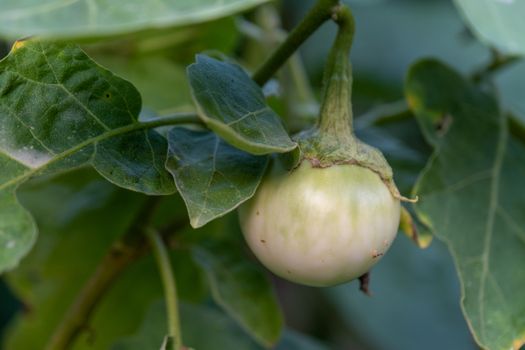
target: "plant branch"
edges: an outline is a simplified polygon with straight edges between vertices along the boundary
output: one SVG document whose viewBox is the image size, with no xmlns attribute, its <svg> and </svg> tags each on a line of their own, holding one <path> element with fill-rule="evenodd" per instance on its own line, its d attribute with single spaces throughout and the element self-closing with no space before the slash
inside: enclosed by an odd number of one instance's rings
<svg viewBox="0 0 525 350">
<path fill-rule="evenodd" d="M 273 53 L 263 65 L 259 67 L 252 77 L 255 82 L 261 86 L 265 84 L 311 34 L 317 30 L 326 20 L 331 19 L 333 8 L 337 6 L 339 2 L 338 0 L 318 0 L 314 6 L 310 10 L 303 19 L 290 33 L 286 39 Z"/>
<path fill-rule="evenodd" d="M 164 290 L 168 323 L 168 336 L 174 339 L 173 346 L 175 350 L 179 350 L 183 349 L 182 334 L 180 327 L 180 321 L 178 307 L 178 300 L 177 296 L 175 276 L 172 268 L 167 249 L 159 233 L 153 229 L 147 229 L 146 234 L 158 265 Z"/>
<path fill-rule="evenodd" d="M 109 251 L 99 264 L 94 273 L 77 295 L 75 300 L 65 314 L 61 322 L 56 328 L 45 349 L 48 350 L 64 350 L 70 348 L 79 334 L 86 329 L 90 318 L 96 307 L 102 298 L 111 287 L 113 283 L 129 265 L 145 253 L 147 248 L 143 234 L 143 224 L 149 222 L 158 203 L 160 197 L 149 197 L 142 209 L 136 216 L 134 221 L 126 233 L 118 240 L 113 244 Z"/>
<path fill-rule="evenodd" d="M 497 51 L 498 50 L 492 49 L 492 59 L 489 64 L 485 66 L 471 74 L 471 79 L 476 83 L 478 83 L 486 77 L 499 71 L 519 61 L 521 57 L 517 55 L 504 55 Z"/>
</svg>

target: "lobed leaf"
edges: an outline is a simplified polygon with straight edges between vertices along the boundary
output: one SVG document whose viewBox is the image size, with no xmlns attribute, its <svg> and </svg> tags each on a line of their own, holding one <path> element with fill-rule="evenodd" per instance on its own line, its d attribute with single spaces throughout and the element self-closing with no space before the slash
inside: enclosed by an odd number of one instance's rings
<svg viewBox="0 0 525 350">
<path fill-rule="evenodd" d="M 261 89 L 246 73 L 242 68 L 232 63 L 224 62 L 202 55 L 197 55 L 196 62 L 188 67 L 187 71 L 193 97 L 199 111 L 200 116 L 210 129 L 215 132 L 230 144 L 244 151 L 259 155 L 277 152 L 282 153 L 293 150 L 296 146 L 284 128 L 279 117 L 266 103 Z"/>
<path fill-rule="evenodd" d="M 173 175 L 177 187 L 186 204 L 188 211 L 191 225 L 195 228 L 203 226 L 210 221 L 222 216 L 234 209 L 253 195 L 264 173 L 268 159 L 264 156 L 255 156 L 230 146 L 213 133 L 205 131 L 194 131 L 178 127 L 170 130 L 168 135 L 169 151 L 166 167 Z"/>
<path fill-rule="evenodd" d="M 500 109 L 496 97 L 470 84 L 455 72 L 437 61 L 428 60 L 417 63 L 411 68 L 406 85 L 407 98 L 430 143 L 435 147 L 434 153 L 421 176 L 416 187 L 420 200 L 416 207 L 419 217 L 430 226 L 439 238 L 446 242 L 454 258 L 461 284 L 463 310 L 476 340 L 482 347 L 492 350 L 517 349 L 525 343 L 525 299 L 517 296 L 525 285 L 525 195 L 525 144 L 509 135 L 507 128 L 507 119 Z"/>
<path fill-rule="evenodd" d="M 220 17 L 224 17 L 263 3 L 269 0 L 202 0 L 198 1 L 188 0 L 171 1 L 167 0 L 149 1 L 134 0 L 116 1 L 94 0 L 61 1 L 51 0 L 2 0 L 0 4 L 0 35 L 16 39 L 34 35 L 58 38 L 68 38 L 112 35 L 138 31 L 153 28 L 184 25 L 202 22 Z"/>
<path fill-rule="evenodd" d="M 15 195 L 16 187 L 33 176 L 64 171 L 86 165 L 91 165 L 108 180 L 122 187 L 149 194 L 169 194 L 175 191 L 173 180 L 164 167 L 167 144 L 165 139 L 153 130 L 141 130 L 137 118 L 141 108 L 141 97 L 131 84 L 99 66 L 74 45 L 45 43 L 34 41 L 23 41 L 15 44 L 10 54 L 0 62 L 0 175 L 0 273 L 15 266 L 31 247 L 36 237 L 36 229 L 29 213 L 19 205 Z"/>
</svg>

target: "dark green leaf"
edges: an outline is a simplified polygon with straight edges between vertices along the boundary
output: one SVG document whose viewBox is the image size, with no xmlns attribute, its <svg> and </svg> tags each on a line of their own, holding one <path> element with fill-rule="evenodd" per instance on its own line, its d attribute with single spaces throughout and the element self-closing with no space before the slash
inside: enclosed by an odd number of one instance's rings
<svg viewBox="0 0 525 350">
<path fill-rule="evenodd" d="M 195 258 L 202 268 L 206 271 L 214 300 L 222 307 L 245 329 L 260 343 L 265 346 L 274 345 L 279 339 L 283 325 L 283 320 L 281 312 L 271 285 L 267 277 L 259 266 L 250 261 L 240 253 L 238 246 L 226 244 L 215 244 L 210 247 L 202 246 L 194 250 Z"/>
<path fill-rule="evenodd" d="M 4 342 L 5 349 L 43 349 L 52 332 L 73 300 L 75 296 L 107 251 L 114 240 L 125 231 L 140 207 L 143 197 L 133 192 L 120 190 L 98 176 L 92 169 L 72 172 L 49 181 L 28 184 L 20 190 L 21 201 L 34 213 L 42 235 L 32 251 L 16 270 L 6 275 L 12 289 L 30 311 L 26 313 L 21 312 L 12 324 Z M 99 333 L 96 339 L 103 342 L 104 335 Z M 130 324 L 120 323 L 120 327 L 126 327 Z M 159 283 L 159 296 L 162 293 Z M 127 309 L 131 310 L 134 305 L 130 305 Z"/>
<path fill-rule="evenodd" d="M 63 1 L 59 2 L 52 0 L 28 0 L 21 2 L 17 0 L 3 0 L 0 4 L 0 35 L 12 38 L 18 38 L 35 35 L 50 37 L 66 38 L 111 35 L 153 28 L 184 25 L 201 22 L 220 17 L 224 17 L 268 1 L 266 0 L 203 0 L 199 1 L 187 0 L 180 0 L 176 1 L 162 0 L 151 2 L 136 0 L 128 0 L 124 2 L 105 1 L 101 0 Z"/>
<path fill-rule="evenodd" d="M 422 175 L 415 191 L 421 196 L 417 208 L 418 214 L 449 247 L 458 269 L 462 288 L 462 303 L 465 314 L 476 339 L 482 347 L 493 350 L 519 349 L 525 340 L 525 299 L 516 296 L 525 286 L 525 193 L 525 145 L 508 134 L 506 117 L 499 108 L 497 100 L 491 95 L 472 86 L 456 73 L 437 61 L 423 61 L 412 67 L 408 77 L 406 88 L 407 97 L 428 139 L 435 147 L 434 154 Z"/>
<path fill-rule="evenodd" d="M 180 308 L 181 316 L 182 336 L 184 345 L 199 350 L 235 349 L 250 350 L 263 350 L 252 340 L 230 319 L 219 311 L 209 306 L 186 304 L 182 304 Z M 124 339 L 115 344 L 111 349 L 114 350 L 134 350 L 157 349 L 161 343 L 166 333 L 166 318 L 164 302 L 159 301 L 152 304 L 140 330 L 136 335 Z"/>
<path fill-rule="evenodd" d="M 204 225 L 210 221 L 226 214 L 251 197 L 254 193 L 263 175 L 267 162 L 267 156 L 255 156 L 234 148 L 223 141 L 213 133 L 202 131 L 194 131 L 183 128 L 173 128 L 169 133 L 169 154 L 166 167 L 173 174 L 178 189 L 186 204 L 190 218 L 191 225 L 196 228 Z"/>
<path fill-rule="evenodd" d="M 173 349 L 175 340 L 174 337 L 170 336 L 165 336 L 161 347 L 160 350 L 169 350 Z"/>
<path fill-rule="evenodd" d="M 491 1 L 467 0 L 455 0 L 454 2 L 459 8 L 476 35 L 483 41 L 493 47 L 496 47 L 503 51 L 514 53 L 525 54 L 525 38 L 523 34 L 525 27 L 523 20 L 523 15 L 525 12 L 525 5 L 524 1 L 508 0 Z"/>
<path fill-rule="evenodd" d="M 182 324 L 183 339 L 184 345 L 196 350 L 220 350 L 224 349 L 255 350 L 268 349 L 259 345 L 243 332 L 236 323 L 218 310 L 210 306 L 187 304 L 183 303 L 180 308 Z M 110 350 L 135 350 L 156 349 L 166 333 L 166 319 L 164 302 L 158 301 L 151 305 L 141 328 L 137 334 L 121 340 L 114 345 Z M 324 350 L 328 349 L 311 338 L 293 331 L 286 331 L 275 350 Z"/>
<path fill-rule="evenodd" d="M 0 186 L 0 272 L 15 266 L 21 257 L 26 254 L 35 239 L 36 231 L 30 215 L 18 204 L 15 193 L 17 186 L 32 176 L 62 171 L 89 164 L 110 181 L 122 187 L 150 194 L 166 194 L 176 191 L 171 176 L 164 168 L 167 144 L 165 139 L 152 130 L 134 130 L 141 107 L 140 95 L 132 85 L 99 66 L 74 45 L 47 44 L 33 41 L 16 42 L 11 54 L 0 62 Z"/>
<path fill-rule="evenodd" d="M 23 204 L 33 213 L 41 231 L 41 235 L 34 248 L 17 269 L 6 274 L 11 288 L 27 307 L 25 311 L 20 311 L 3 339 L 5 349 L 44 349 L 47 341 L 80 290 L 93 273 L 113 242 L 126 231 L 144 203 L 146 197 L 136 193 L 119 189 L 102 179 L 92 169 L 83 169 L 67 173 L 49 180 L 36 180 L 22 186 L 19 195 Z M 115 340 L 135 332 L 142 322 L 150 302 L 162 297 L 163 292 L 156 264 L 150 254 L 130 265 L 115 281 L 99 303 L 89 323 L 89 331 L 81 332 L 73 350 L 108 349 Z M 206 278 L 193 260 L 188 250 L 173 251 L 171 257 L 178 283 L 177 290 L 179 296 L 183 301 L 199 302 L 208 297 Z M 182 203 L 178 204 L 166 197 L 160 204 L 160 211 L 185 210 Z M 163 341 L 160 337 L 157 342 L 157 349 Z"/>
<path fill-rule="evenodd" d="M 209 127 L 229 143 L 242 150 L 255 154 L 265 154 L 275 152 L 287 152 L 295 148 L 296 144 L 290 139 L 279 118 L 275 113 L 266 103 L 261 89 L 246 73 L 241 67 L 231 63 L 219 61 L 203 55 L 198 55 L 196 63 L 189 66 L 187 71 L 193 96 L 198 108 L 200 116 Z"/>
</svg>

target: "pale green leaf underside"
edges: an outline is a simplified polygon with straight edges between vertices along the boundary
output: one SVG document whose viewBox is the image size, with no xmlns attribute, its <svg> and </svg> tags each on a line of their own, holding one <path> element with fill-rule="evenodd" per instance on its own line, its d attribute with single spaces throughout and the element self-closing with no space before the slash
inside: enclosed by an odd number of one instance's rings
<svg viewBox="0 0 525 350">
<path fill-rule="evenodd" d="M 283 325 L 283 320 L 281 312 L 271 285 L 264 273 L 259 267 L 238 253 L 238 249 L 226 244 L 222 245 L 213 245 L 209 247 L 199 247 L 194 249 L 194 258 L 206 272 L 214 300 L 256 340 L 265 347 L 273 346 L 279 339 Z"/>
<path fill-rule="evenodd" d="M 507 122 L 494 97 L 471 86 L 456 73 L 440 63 L 433 61 L 423 61 L 412 67 L 407 82 L 407 97 L 428 139 L 435 147 L 435 152 L 418 182 L 417 193 L 421 198 L 417 206 L 418 215 L 431 226 L 438 237 L 446 242 L 454 258 L 459 274 L 462 290 L 462 307 L 475 338 L 482 347 L 492 350 L 518 349 L 525 340 L 525 298 L 520 296 L 525 288 L 525 193 L 525 145 L 508 134 Z M 448 120 L 448 130 L 437 132 L 431 127 L 444 118 Z"/>
<path fill-rule="evenodd" d="M 455 2 L 463 14 L 476 35 L 484 42 L 505 52 L 520 54 L 525 54 L 525 24 L 523 20 L 525 13 L 525 2 L 520 0 L 455 0 Z"/>
<path fill-rule="evenodd" d="M 152 130 L 135 130 L 141 106 L 140 95 L 132 85 L 100 67 L 75 46 L 26 41 L 16 43 L 12 51 L 0 64 L 0 272 L 13 267 L 32 245 L 36 234 L 35 226 L 30 216 L 17 202 L 15 191 L 18 185 L 33 176 L 63 171 L 89 164 L 110 181 L 125 188 L 150 194 L 166 194 L 175 192 L 173 180 L 164 167 L 167 144 L 165 139 Z"/>
<path fill-rule="evenodd" d="M 227 62 L 223 62 L 203 55 L 198 55 L 196 63 L 189 66 L 187 70 L 193 97 L 199 111 L 199 115 L 207 125 L 211 129 L 229 143 L 238 148 L 253 154 L 266 154 L 276 152 L 287 152 L 297 147 L 285 130 L 278 115 L 267 105 L 261 89 L 244 71 L 241 67 Z"/>
<path fill-rule="evenodd" d="M 112 35 L 154 28 L 172 26 L 178 26 L 201 22 L 230 15 L 268 1 L 269 0 L 160 0 L 154 1 L 132 0 L 1 0 L 0 5 L 0 36 L 16 39 L 34 35 L 57 38 L 67 38 Z"/>
<path fill-rule="evenodd" d="M 214 219 L 220 217 L 233 210 L 253 195 L 264 173 L 267 162 L 267 156 L 255 156 L 230 146 L 213 133 L 202 131 L 195 131 L 178 127 L 173 129 L 168 133 L 169 153 L 166 167 L 174 176 L 176 185 L 186 204 L 191 224 L 194 228 L 200 227 Z"/>
</svg>

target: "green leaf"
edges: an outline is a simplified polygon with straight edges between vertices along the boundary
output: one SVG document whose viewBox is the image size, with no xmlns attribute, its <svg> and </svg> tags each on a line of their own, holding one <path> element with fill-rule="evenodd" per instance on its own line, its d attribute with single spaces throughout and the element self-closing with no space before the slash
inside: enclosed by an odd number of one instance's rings
<svg viewBox="0 0 525 350">
<path fill-rule="evenodd" d="M 171 129 L 168 136 L 169 144 L 169 153 L 166 167 L 174 176 L 176 185 L 186 204 L 192 226 L 196 228 L 204 225 L 209 222 L 230 212 L 253 195 L 263 175 L 267 162 L 267 156 L 255 156 L 234 148 L 223 141 L 213 133 L 204 131 L 194 131 L 179 127 Z"/>
<path fill-rule="evenodd" d="M 49 179 L 38 179 L 22 186 L 19 195 L 22 203 L 32 212 L 42 232 L 34 248 L 15 270 L 6 274 L 10 287 L 26 306 L 26 310 L 20 310 L 1 342 L 5 349 L 44 349 L 49 338 L 78 294 L 117 238 L 126 232 L 145 202 L 146 196 L 117 188 L 97 175 L 92 169 L 80 169 Z M 131 265 L 116 279 L 97 306 L 89 323 L 89 329 L 80 333 L 73 350 L 108 349 L 115 340 L 134 333 L 141 324 L 150 303 L 162 297 L 163 291 L 156 264 L 151 255 L 147 255 Z M 194 261 L 188 250 L 176 250 L 171 257 L 178 283 L 177 290 L 180 299 L 197 303 L 209 297 L 204 274 Z M 171 197 L 163 197 L 159 205 L 160 212 L 185 210 L 182 201 L 175 204 Z M 157 349 L 162 341 L 162 337 L 157 340 Z"/>
<path fill-rule="evenodd" d="M 410 71 L 406 86 L 407 98 L 435 151 L 416 187 L 420 200 L 416 208 L 421 219 L 430 226 L 439 238 L 446 242 L 453 256 L 460 276 L 463 309 L 475 338 L 482 347 L 493 350 L 519 349 L 525 341 L 525 299 L 516 296 L 525 286 L 525 208 L 523 180 L 525 176 L 525 145 L 509 135 L 505 115 L 500 109 L 495 97 L 469 84 L 459 75 L 439 62 L 428 60 L 414 65 Z M 442 127 L 444 120 L 448 126 Z"/>
<path fill-rule="evenodd" d="M 194 100 L 198 108 L 200 116 L 207 125 L 211 129 L 233 146 L 253 154 L 266 154 L 276 152 L 281 153 L 290 151 L 297 146 L 290 138 L 277 115 L 266 103 L 261 89 L 246 73 L 240 66 L 231 63 L 219 61 L 203 55 L 197 55 L 196 62 L 188 67 L 187 71 Z"/>
<path fill-rule="evenodd" d="M 84 169 L 65 174 L 48 181 L 40 181 L 24 185 L 20 192 L 21 202 L 33 212 L 42 234 L 35 247 L 18 268 L 6 275 L 10 286 L 30 312 L 20 312 L 11 324 L 4 340 L 5 349 L 43 349 L 54 329 L 82 286 L 95 269 L 98 263 L 107 252 L 113 241 L 126 230 L 143 202 L 143 197 L 133 192 L 121 190 L 99 177 L 93 170 Z M 97 341 L 103 340 L 104 334 L 97 333 Z M 125 328 L 130 325 L 122 322 L 120 326 Z M 159 296 L 163 292 L 158 284 Z M 133 309 L 133 304 L 127 308 Z"/>
<path fill-rule="evenodd" d="M 175 345 L 175 341 L 174 337 L 170 336 L 165 336 L 161 347 L 160 350 L 169 350 L 173 349 L 174 343 Z"/>
<path fill-rule="evenodd" d="M 63 171 L 89 164 L 110 181 L 125 188 L 150 194 L 169 194 L 175 191 L 173 180 L 164 167 L 167 145 L 166 140 L 153 130 L 141 130 L 137 120 L 141 105 L 140 95 L 132 85 L 99 66 L 74 45 L 46 44 L 34 41 L 16 42 L 11 54 L 0 62 L 0 163 L 2 171 L 0 175 L 0 272 L 15 266 L 19 260 L 30 248 L 36 236 L 36 229 L 30 216 L 17 202 L 15 191 L 18 185 L 33 176 Z"/>
<path fill-rule="evenodd" d="M 459 7 L 467 22 L 478 37 L 484 42 L 505 52 L 519 54 L 525 54 L 525 38 L 522 33 L 525 31 L 525 24 L 523 21 L 523 15 L 525 12 L 525 3 L 522 1 L 510 0 L 454 0 L 455 4 Z"/>
<path fill-rule="evenodd" d="M 257 344 L 232 320 L 215 308 L 208 306 L 182 303 L 180 308 L 182 324 L 183 341 L 185 346 L 189 346 L 193 349 L 200 350 L 236 349 L 243 350 L 260 350 L 268 349 Z M 166 319 L 164 302 L 157 301 L 151 304 L 140 330 L 134 335 L 118 341 L 110 350 L 133 350 L 156 349 L 164 337 L 166 330 Z M 296 332 L 287 330 L 278 344 L 274 349 L 279 350 L 326 350 L 327 348 L 311 338 Z"/>
<path fill-rule="evenodd" d="M 233 349 L 252 350 L 263 350 L 252 340 L 230 319 L 219 311 L 214 308 L 209 306 L 188 304 L 180 304 L 182 335 L 184 345 L 199 350 Z M 141 328 L 138 333 L 133 336 L 123 339 L 115 344 L 111 349 L 114 350 L 134 350 L 155 349 L 159 347 L 166 333 L 166 319 L 164 302 L 158 301 L 151 305 Z"/>
<path fill-rule="evenodd" d="M 194 249 L 194 257 L 201 267 L 206 271 L 214 300 L 220 306 L 262 345 L 268 347 L 274 345 L 279 339 L 283 326 L 283 320 L 281 312 L 271 285 L 267 277 L 259 266 L 250 261 L 240 253 L 240 248 L 232 244 L 225 243 L 206 246 L 202 245 Z"/>
<path fill-rule="evenodd" d="M 68 38 L 112 35 L 137 31 L 152 28 L 187 25 L 227 16 L 263 3 L 268 0 L 203 0 L 199 1 L 185 0 L 174 1 L 160 0 L 155 2 L 136 0 L 131 0 L 116 3 L 112 1 L 97 0 L 67 1 L 58 2 L 53 0 L 28 0 L 21 2 L 17 0 L 3 0 L 0 4 L 0 35 L 10 38 L 18 38 L 36 35 L 48 37 Z"/>
</svg>

